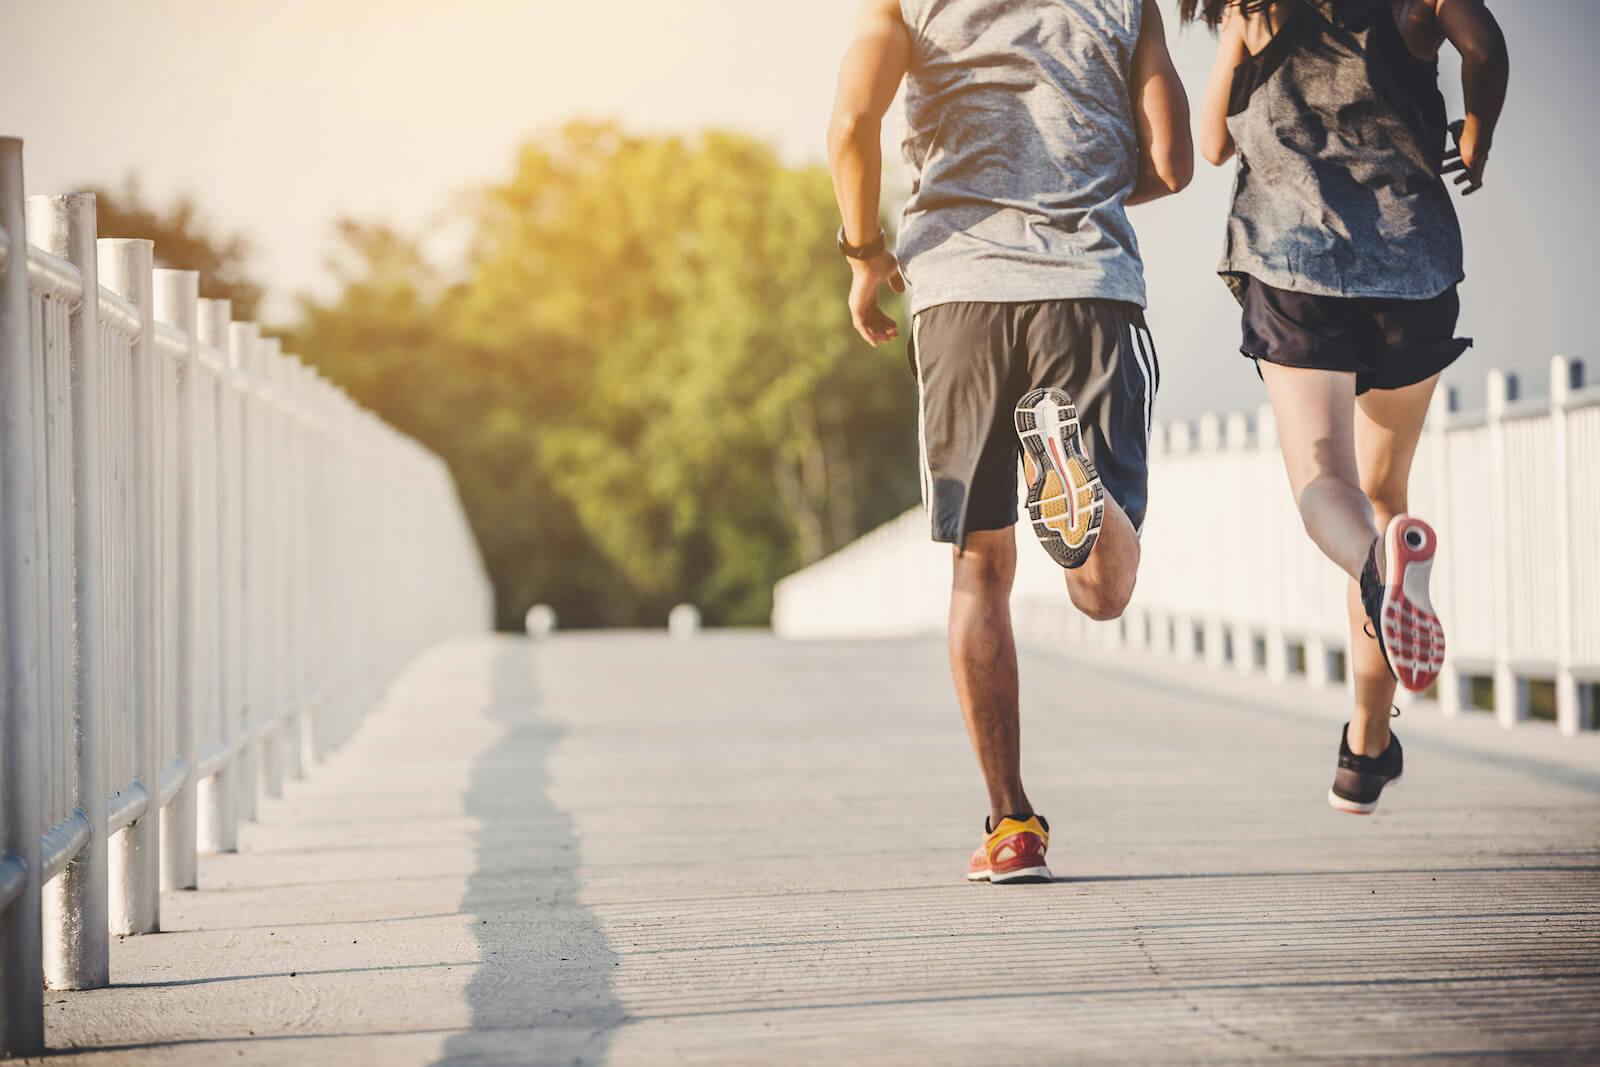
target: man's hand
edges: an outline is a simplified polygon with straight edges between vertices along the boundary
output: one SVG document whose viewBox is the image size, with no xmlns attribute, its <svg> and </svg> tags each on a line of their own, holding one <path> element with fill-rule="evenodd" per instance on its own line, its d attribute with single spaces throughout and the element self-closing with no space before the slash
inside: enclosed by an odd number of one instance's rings
<svg viewBox="0 0 1600 1067">
<path fill-rule="evenodd" d="M 1454 144 L 1445 157 L 1445 163 L 1441 170 L 1442 175 L 1458 174 L 1453 183 L 1462 189 L 1462 196 L 1470 195 L 1482 188 L 1484 171 L 1487 163 L 1490 145 L 1488 139 L 1483 136 L 1476 123 L 1460 120 L 1456 120 L 1449 128 Z"/>
<path fill-rule="evenodd" d="M 853 276 L 848 302 L 853 324 L 858 333 L 870 344 L 875 346 L 894 339 L 899 335 L 898 325 L 879 306 L 879 292 L 882 285 L 887 284 L 897 293 L 905 291 L 905 284 L 896 256 L 886 251 L 868 261 L 850 260 Z"/>
<path fill-rule="evenodd" d="M 911 58 L 911 37 L 901 18 L 900 0 L 861 0 L 855 35 L 841 67 L 828 140 L 831 175 L 847 241 L 866 242 L 879 232 L 882 158 L 881 121 L 896 95 Z M 859 334 L 873 346 L 898 337 L 897 325 L 878 306 L 879 287 L 886 283 L 899 292 L 906 287 L 895 257 L 886 251 L 869 261 L 849 260 L 854 274 L 849 299 L 852 321 Z"/>
</svg>

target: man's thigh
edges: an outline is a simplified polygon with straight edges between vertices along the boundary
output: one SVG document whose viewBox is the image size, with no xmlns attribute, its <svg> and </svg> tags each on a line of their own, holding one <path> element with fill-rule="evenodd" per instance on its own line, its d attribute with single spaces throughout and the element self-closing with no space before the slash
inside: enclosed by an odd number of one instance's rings
<svg viewBox="0 0 1600 1067">
<path fill-rule="evenodd" d="M 953 303 L 935 306 L 918 314 L 913 325 L 913 352 L 918 378 L 923 500 L 930 513 L 933 540 L 962 545 L 970 532 L 1007 529 L 1017 522 L 1017 478 L 1018 448 L 1011 411 L 1026 388 L 1025 360 L 1021 354 L 1020 305 L 991 303 Z"/>
</svg>

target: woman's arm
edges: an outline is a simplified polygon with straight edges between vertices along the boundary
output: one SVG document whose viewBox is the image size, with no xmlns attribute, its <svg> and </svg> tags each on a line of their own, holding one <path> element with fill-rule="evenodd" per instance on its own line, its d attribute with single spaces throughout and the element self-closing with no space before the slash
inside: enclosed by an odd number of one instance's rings
<svg viewBox="0 0 1600 1067">
<path fill-rule="evenodd" d="M 1446 37 L 1462 56 L 1461 73 L 1466 114 L 1459 140 L 1461 161 L 1471 187 L 1480 185 L 1495 131 L 1504 105 L 1509 77 L 1509 57 L 1504 35 L 1482 0 L 1430 0 Z"/>
<path fill-rule="evenodd" d="M 1206 88 L 1199 116 L 1199 147 L 1204 158 L 1214 165 L 1221 165 L 1233 156 L 1236 148 L 1226 123 L 1235 69 L 1248 57 L 1244 34 L 1245 20 L 1234 8 L 1230 7 L 1219 30 L 1217 55 Z"/>
</svg>

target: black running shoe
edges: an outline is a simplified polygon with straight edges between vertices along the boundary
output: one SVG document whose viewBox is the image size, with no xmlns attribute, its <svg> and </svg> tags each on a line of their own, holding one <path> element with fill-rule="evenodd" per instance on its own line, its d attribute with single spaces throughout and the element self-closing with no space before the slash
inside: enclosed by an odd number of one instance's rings
<svg viewBox="0 0 1600 1067">
<path fill-rule="evenodd" d="M 1370 814 L 1375 811 L 1384 788 L 1400 781 L 1403 769 L 1403 752 L 1398 737 L 1391 733 L 1390 742 L 1383 754 L 1377 757 L 1355 755 L 1348 746 L 1348 723 L 1342 734 L 1336 775 L 1328 796 L 1329 805 L 1340 811 L 1353 814 Z"/>
</svg>

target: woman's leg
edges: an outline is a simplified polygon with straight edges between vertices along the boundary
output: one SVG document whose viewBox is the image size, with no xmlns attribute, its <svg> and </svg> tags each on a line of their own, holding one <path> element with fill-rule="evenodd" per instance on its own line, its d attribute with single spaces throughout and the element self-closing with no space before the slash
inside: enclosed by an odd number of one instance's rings
<svg viewBox="0 0 1600 1067">
<path fill-rule="evenodd" d="M 1264 361 L 1259 363 L 1276 419 L 1280 444 L 1291 487 L 1307 532 L 1321 550 L 1353 579 L 1358 579 L 1378 534 L 1369 497 L 1362 489 L 1354 438 L 1355 373 L 1278 366 Z"/>
<path fill-rule="evenodd" d="M 1358 398 L 1354 422 L 1354 439 L 1361 486 L 1373 505 L 1377 529 L 1385 529 L 1391 518 L 1408 510 L 1408 487 L 1410 472 L 1426 413 L 1439 377 L 1435 376 L 1420 383 L 1397 390 L 1369 391 Z M 1368 622 L 1356 582 L 1351 581 L 1348 597 L 1352 654 L 1350 659 L 1356 702 L 1348 736 L 1350 748 L 1357 755 L 1379 756 L 1389 744 L 1389 722 L 1396 682 L 1375 639 L 1368 634 Z"/>
</svg>

